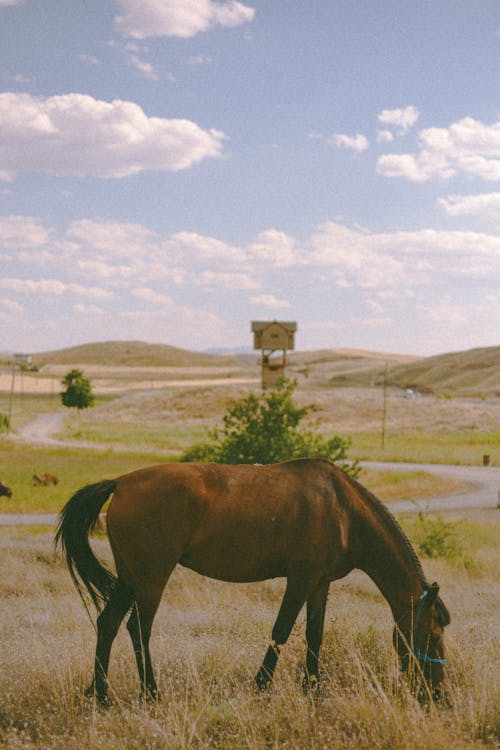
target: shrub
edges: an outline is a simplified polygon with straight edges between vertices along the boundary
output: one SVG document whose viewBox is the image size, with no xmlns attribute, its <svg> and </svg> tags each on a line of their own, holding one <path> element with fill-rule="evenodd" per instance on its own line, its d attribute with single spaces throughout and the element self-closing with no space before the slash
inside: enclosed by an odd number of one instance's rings
<svg viewBox="0 0 500 750">
<path fill-rule="evenodd" d="M 457 522 L 447 521 L 440 516 L 432 517 L 424 516 L 421 512 L 418 517 L 418 521 L 415 532 L 417 549 L 423 557 L 432 558 L 455 558 L 462 555 L 462 551 L 457 534 Z"/>
<path fill-rule="evenodd" d="M 281 379 L 274 389 L 264 391 L 260 394 L 253 393 L 239 400 L 229 408 L 223 419 L 223 428 L 210 431 L 208 442 L 196 445 L 186 452 L 181 460 L 186 461 L 203 461 L 234 464 L 240 463 L 255 464 L 268 464 L 300 457 L 314 457 L 343 462 L 343 468 L 355 476 L 360 472 L 357 462 L 350 464 L 345 463 L 350 442 L 338 436 L 333 436 L 328 439 L 310 429 L 301 430 L 298 425 L 308 413 L 308 408 L 295 406 L 292 397 L 298 382 L 287 379 Z"/>
</svg>

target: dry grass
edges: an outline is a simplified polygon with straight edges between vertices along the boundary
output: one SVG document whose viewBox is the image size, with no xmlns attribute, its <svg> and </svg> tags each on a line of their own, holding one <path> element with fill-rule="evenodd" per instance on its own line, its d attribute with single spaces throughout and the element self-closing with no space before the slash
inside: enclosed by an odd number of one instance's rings
<svg viewBox="0 0 500 750">
<path fill-rule="evenodd" d="M 498 604 L 500 556 L 490 533 L 495 519 L 494 511 L 469 520 L 468 537 L 480 532 L 481 545 L 489 548 L 489 563 L 471 577 L 456 565 L 432 560 L 424 565 L 428 578 L 440 580 L 443 596 L 452 613 L 452 625 L 448 628 L 449 688 L 455 706 L 450 711 L 423 711 L 413 700 L 400 677 L 390 642 L 390 609 L 364 574 L 355 573 L 332 586 L 323 651 L 324 684 L 321 696 L 315 700 L 301 692 L 300 683 L 304 654 L 304 620 L 300 619 L 278 665 L 275 684 L 269 695 L 259 695 L 252 681 L 266 647 L 283 588 L 282 580 L 244 586 L 210 581 L 182 568 L 174 572 L 155 623 L 152 646 L 163 700 L 157 705 L 144 707 L 137 702 L 138 683 L 126 630 L 120 632 L 112 656 L 111 683 L 115 705 L 105 713 L 81 696 L 91 672 L 95 635 L 62 563 L 53 557 L 51 536 L 13 531 L 0 535 L 3 578 L 0 585 L 2 644 L 0 747 L 19 750 L 86 750 L 215 748 L 221 750 L 280 748 L 370 749 L 472 750 L 494 746 L 498 735 L 498 626 L 495 608 Z M 96 542 L 99 554 L 107 554 L 107 541 Z"/>
</svg>

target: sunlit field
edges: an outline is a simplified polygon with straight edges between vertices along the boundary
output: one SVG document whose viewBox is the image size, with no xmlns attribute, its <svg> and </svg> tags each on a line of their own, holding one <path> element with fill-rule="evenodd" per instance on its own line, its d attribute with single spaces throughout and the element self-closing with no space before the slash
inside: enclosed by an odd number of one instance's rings
<svg viewBox="0 0 500 750">
<path fill-rule="evenodd" d="M 301 683 L 305 652 L 304 618 L 302 614 L 281 657 L 272 691 L 259 695 L 252 680 L 268 643 L 284 585 L 281 580 L 249 585 L 225 584 L 204 578 L 178 567 L 169 583 L 153 628 L 152 649 L 162 696 L 158 704 L 142 706 L 138 701 L 138 679 L 126 628 L 121 629 L 112 653 L 110 678 L 113 706 L 104 712 L 82 696 L 91 676 L 96 634 L 62 562 L 53 553 L 53 537 L 49 530 L 3 530 L 0 536 L 2 610 L 1 615 L 0 746 L 22 750 L 194 748 L 240 749 L 283 748 L 343 748 L 466 749 L 496 747 L 499 736 L 498 609 L 500 554 L 495 541 L 500 525 L 494 510 L 452 516 L 458 535 L 455 553 L 448 558 L 422 560 L 428 580 L 439 580 L 442 596 L 453 617 L 447 630 L 448 660 L 448 689 L 453 705 L 452 709 L 421 708 L 408 691 L 391 646 L 391 615 L 387 604 L 367 577 L 357 572 L 331 586 L 323 650 L 322 692 L 316 697 L 302 693 Z M 416 540 L 418 519 L 404 519 L 408 532 Z M 107 539 L 94 541 L 99 556 L 108 557 Z"/>
</svg>

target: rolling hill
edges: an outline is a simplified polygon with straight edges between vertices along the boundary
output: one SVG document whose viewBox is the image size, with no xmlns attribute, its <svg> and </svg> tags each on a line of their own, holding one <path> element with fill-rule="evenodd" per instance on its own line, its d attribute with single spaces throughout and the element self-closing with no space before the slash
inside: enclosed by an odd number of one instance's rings
<svg viewBox="0 0 500 750">
<path fill-rule="evenodd" d="M 387 362 L 387 383 L 391 386 L 436 394 L 485 395 L 500 396 L 500 346 L 442 354 L 424 358 L 412 356 L 350 349 L 330 349 L 290 352 L 288 359 L 287 373 L 290 377 L 307 378 L 312 386 L 329 387 L 362 387 L 380 385 L 383 381 Z M 37 353 L 32 357 L 37 365 L 100 365 L 130 367 L 235 367 L 256 370 L 258 353 L 246 354 L 213 354 L 190 351 L 163 344 L 155 344 L 136 341 L 108 341 L 81 345 L 60 350 Z"/>
<path fill-rule="evenodd" d="M 237 355 L 219 355 L 189 351 L 169 345 L 143 342 L 139 341 L 108 341 L 84 344 L 59 350 L 41 352 L 33 355 L 34 362 L 39 365 L 51 364 L 56 365 L 97 365 L 138 367 L 149 366 L 165 367 L 214 366 L 226 366 L 240 363 Z"/>
</svg>

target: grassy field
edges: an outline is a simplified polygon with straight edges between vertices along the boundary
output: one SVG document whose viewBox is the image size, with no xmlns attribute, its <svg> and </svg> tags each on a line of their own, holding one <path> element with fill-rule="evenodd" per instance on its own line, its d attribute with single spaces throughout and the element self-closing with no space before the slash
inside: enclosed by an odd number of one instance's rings
<svg viewBox="0 0 500 750">
<path fill-rule="evenodd" d="M 0 464 L 5 478 L 13 493 L 11 498 L 0 497 L 0 513 L 58 512 L 73 493 L 81 486 L 106 478 L 111 478 L 143 466 L 175 460 L 176 455 L 105 450 L 100 451 L 70 448 L 55 448 L 30 446 L 3 441 L 0 445 Z M 428 495 L 444 495 L 463 488 L 449 478 L 436 477 L 421 471 L 405 472 L 375 471 L 364 470 L 359 479 L 384 501 L 416 499 Z M 54 474 L 60 479 L 56 486 L 42 487 L 33 487 L 32 481 L 33 473 L 48 472 Z"/>
<path fill-rule="evenodd" d="M 211 581 L 179 567 L 173 574 L 155 622 L 152 650 L 163 700 L 157 705 L 143 706 L 137 702 L 138 682 L 127 632 L 122 627 L 113 650 L 110 675 L 114 706 L 104 713 L 81 695 L 91 676 L 95 634 L 61 560 L 53 556 L 52 535 L 5 529 L 0 533 L 0 554 L 3 574 L 0 583 L 1 608 L 0 747 L 18 750 L 125 750 L 180 749 L 251 750 L 273 749 L 397 750 L 474 750 L 497 747 L 500 731 L 498 720 L 499 683 L 497 605 L 499 589 L 500 552 L 495 538 L 499 524 L 494 510 L 453 517 L 461 542 L 453 557 L 423 561 L 428 580 L 439 580 L 443 598 L 452 613 L 452 624 L 447 628 L 448 688 L 454 705 L 450 710 L 421 709 L 408 692 L 391 647 L 391 612 L 373 584 L 360 572 L 332 585 L 323 650 L 323 689 L 318 699 L 303 695 L 300 686 L 305 653 L 303 613 L 298 622 L 278 664 L 275 685 L 269 695 L 258 694 L 252 680 L 267 646 L 283 589 L 283 580 L 241 586 Z M 418 539 L 418 519 L 403 520 L 414 539 Z M 99 556 L 108 556 L 107 540 L 95 541 Z M 464 559 L 474 559 L 476 566 L 463 566 Z"/>
<path fill-rule="evenodd" d="M 3 441 L 0 445 L 0 463 L 4 479 L 12 490 L 12 498 L 0 497 L 0 513 L 18 513 L 46 511 L 57 512 L 75 491 L 80 487 L 107 477 L 114 477 L 140 467 L 166 461 L 169 457 L 149 453 L 100 451 L 68 448 L 54 448 L 31 446 Z M 57 486 L 41 487 L 33 487 L 32 482 L 33 473 L 48 472 L 56 475 L 59 479 Z"/>
</svg>

